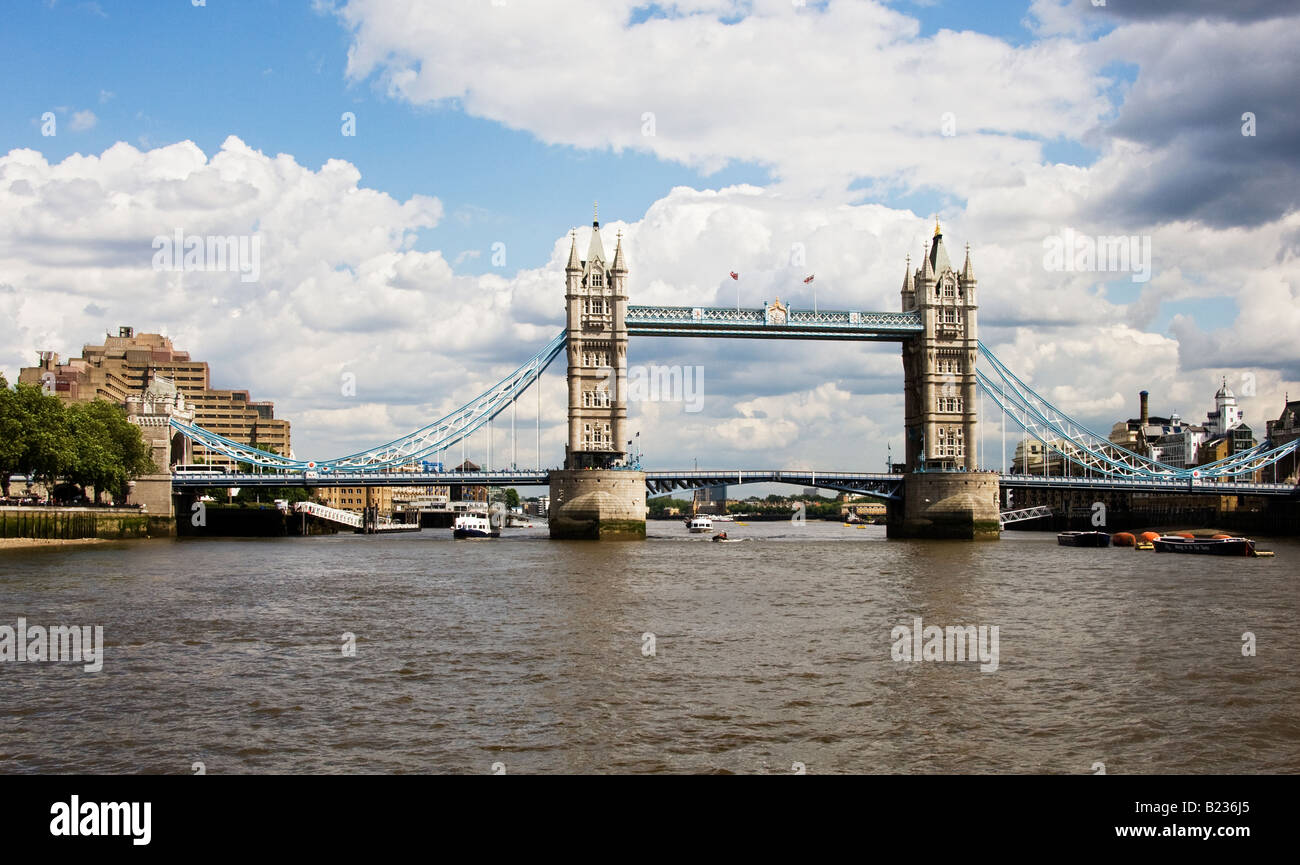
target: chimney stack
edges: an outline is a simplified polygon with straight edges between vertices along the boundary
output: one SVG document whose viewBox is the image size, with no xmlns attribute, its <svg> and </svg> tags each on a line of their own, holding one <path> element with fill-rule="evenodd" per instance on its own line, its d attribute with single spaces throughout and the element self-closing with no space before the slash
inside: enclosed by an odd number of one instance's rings
<svg viewBox="0 0 1300 865">
<path fill-rule="evenodd" d="M 1144 427 L 1148 424 L 1149 414 L 1148 392 L 1144 390 L 1140 392 L 1140 424 Z"/>
</svg>

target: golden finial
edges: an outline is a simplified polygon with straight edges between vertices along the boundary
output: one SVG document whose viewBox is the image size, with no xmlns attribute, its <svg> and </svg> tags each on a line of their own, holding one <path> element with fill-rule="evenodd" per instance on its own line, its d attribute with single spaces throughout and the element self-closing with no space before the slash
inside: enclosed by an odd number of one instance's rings
<svg viewBox="0 0 1300 865">
<path fill-rule="evenodd" d="M 934 234 L 936 237 L 941 235 L 941 230 L 938 218 L 936 215 L 936 220 Z"/>
</svg>

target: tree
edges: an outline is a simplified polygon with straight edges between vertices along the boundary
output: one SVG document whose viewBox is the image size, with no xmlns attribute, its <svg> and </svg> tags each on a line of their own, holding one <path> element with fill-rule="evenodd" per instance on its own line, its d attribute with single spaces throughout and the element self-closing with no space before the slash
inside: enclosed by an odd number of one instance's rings
<svg viewBox="0 0 1300 865">
<path fill-rule="evenodd" d="M 57 397 L 45 394 L 39 386 L 19 384 L 11 394 L 12 416 L 17 422 L 17 433 L 21 441 L 19 458 L 16 465 L 17 471 L 43 483 L 48 488 L 52 488 L 61 475 L 62 468 L 69 460 L 70 443 L 65 426 L 63 404 Z"/>
<path fill-rule="evenodd" d="M 15 393 L 11 390 L 5 377 L 0 372 L 0 494 L 7 498 L 9 494 L 10 480 L 11 475 L 19 471 L 19 466 L 22 462 L 26 447 L 26 443 L 23 434 L 24 422 L 19 412 L 19 406 Z"/>
<path fill-rule="evenodd" d="M 692 506 L 691 502 L 664 496 L 647 498 L 647 505 L 648 517 L 659 518 L 666 516 L 669 509 L 676 509 L 680 511 L 690 511 Z"/>
<path fill-rule="evenodd" d="M 83 492 L 85 487 L 93 485 L 98 496 L 106 491 L 123 498 L 129 480 L 154 468 L 139 427 L 128 422 L 123 408 L 104 401 L 65 405 L 58 397 L 45 393 L 37 386 L 21 384 L 11 389 L 0 376 L 0 481 L 7 497 L 11 473 L 26 474 L 53 490 L 60 479 L 65 479 Z"/>
<path fill-rule="evenodd" d="M 507 488 L 505 491 L 505 502 L 508 508 L 512 509 L 517 508 L 520 504 L 520 498 L 516 489 L 512 488 Z"/>
<path fill-rule="evenodd" d="M 97 400 L 85 403 L 72 403 L 65 409 L 66 461 L 61 468 L 64 478 L 80 487 L 94 486 L 96 501 L 106 492 L 118 499 L 125 498 L 130 479 L 155 470 L 139 427 L 129 422 L 123 409 L 106 401 Z"/>
</svg>

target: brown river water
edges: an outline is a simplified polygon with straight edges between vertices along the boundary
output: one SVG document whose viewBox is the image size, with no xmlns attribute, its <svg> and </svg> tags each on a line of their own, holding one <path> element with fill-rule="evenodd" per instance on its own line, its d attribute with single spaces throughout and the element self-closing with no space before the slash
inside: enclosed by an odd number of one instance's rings
<svg viewBox="0 0 1300 865">
<path fill-rule="evenodd" d="M 1014 532 L 995 543 L 886 541 L 882 527 L 852 528 L 833 523 L 728 525 L 739 544 L 713 544 L 674 521 L 651 522 L 645 543 L 550 542 L 542 529 L 510 530 L 500 541 L 453 541 L 447 529 L 391 536 L 155 541 L 0 552 L 0 625 L 101 625 L 105 644 L 102 671 L 86 672 L 81 663 L 0 662 L 0 773 L 192 773 L 199 762 L 207 773 L 938 773 L 1092 773 L 1101 762 L 1107 773 L 1292 773 L 1300 771 L 1299 542 L 1261 540 L 1277 558 L 1242 559 L 1058 547 L 1051 533 Z M 997 670 L 983 672 L 979 661 L 894 660 L 895 629 L 919 618 L 925 625 L 998 627 Z M 1245 632 L 1255 635 L 1256 655 L 1242 655 Z M 345 633 L 355 635 L 355 656 L 343 653 Z"/>
</svg>

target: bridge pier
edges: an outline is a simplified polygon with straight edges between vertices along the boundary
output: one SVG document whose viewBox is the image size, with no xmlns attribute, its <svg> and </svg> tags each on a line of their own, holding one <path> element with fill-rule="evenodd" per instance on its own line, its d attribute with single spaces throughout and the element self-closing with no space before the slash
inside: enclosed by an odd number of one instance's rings
<svg viewBox="0 0 1300 865">
<path fill-rule="evenodd" d="M 997 540 L 1000 536 L 999 478 L 996 472 L 913 472 L 904 477 L 903 498 L 902 502 L 892 501 L 888 504 L 887 535 L 891 538 Z"/>
<path fill-rule="evenodd" d="M 551 505 L 549 521 L 551 539 L 608 540 L 643 540 L 646 535 L 646 491 L 645 474 L 639 471 L 590 469 L 586 470 L 556 470 L 549 473 Z"/>
</svg>

